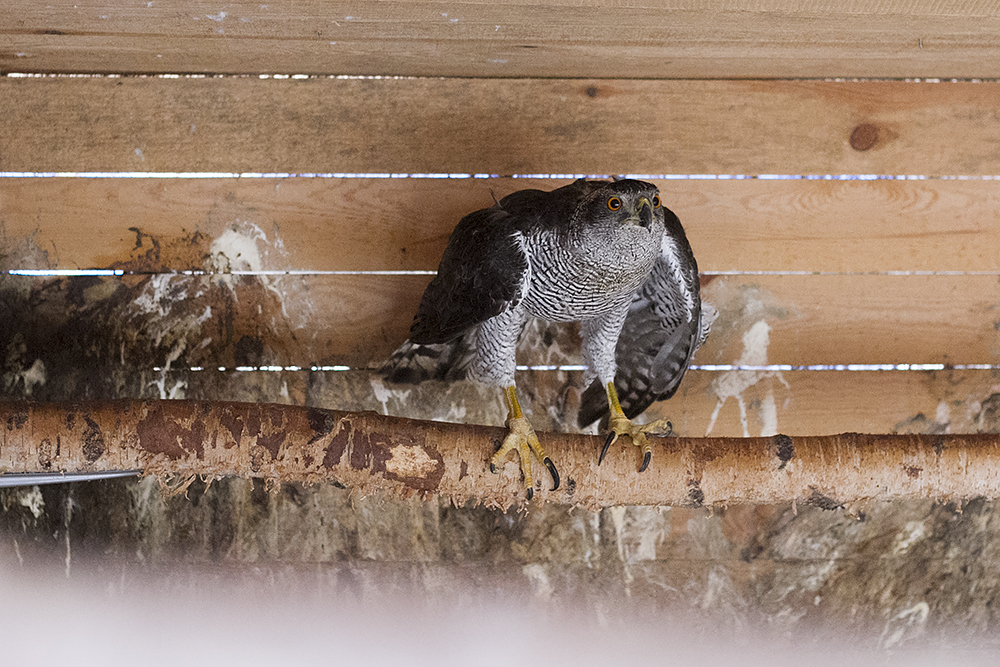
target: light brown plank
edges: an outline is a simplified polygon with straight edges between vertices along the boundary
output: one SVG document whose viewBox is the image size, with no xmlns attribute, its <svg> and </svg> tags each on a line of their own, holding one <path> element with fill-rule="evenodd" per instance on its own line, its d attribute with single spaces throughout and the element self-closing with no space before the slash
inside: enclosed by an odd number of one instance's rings
<svg viewBox="0 0 1000 667">
<path fill-rule="evenodd" d="M 788 371 L 781 373 L 690 370 L 672 399 L 652 405 L 644 419 L 669 418 L 677 435 L 696 437 L 710 435 L 732 437 L 784 434 L 797 435 L 846 433 L 971 433 L 1000 431 L 1000 372 L 979 370 L 913 371 Z M 313 375 L 310 395 L 314 405 L 342 409 L 365 409 L 429 419 L 501 425 L 506 416 L 502 401 L 495 392 L 479 390 L 475 384 L 401 386 L 375 396 L 371 374 L 327 372 Z M 517 374 L 518 391 L 528 415 L 539 430 L 576 430 L 575 415 L 581 372 L 527 371 Z M 639 464 L 638 452 L 624 443 L 614 455 Z"/>
<path fill-rule="evenodd" d="M 511 174 L 539 173 L 752 174 L 1000 174 L 1000 83 L 648 81 L 405 79 L 316 79 L 6 78 L 0 80 L 0 170 L 9 171 L 440 172 Z"/>
<path fill-rule="evenodd" d="M 154 239 L 160 250 L 159 268 L 170 270 L 203 269 L 213 241 L 235 226 L 248 236 L 256 235 L 263 270 L 435 270 L 452 228 L 465 213 L 492 204 L 491 192 L 499 197 L 528 186 L 551 190 L 566 180 L 477 179 L 455 180 L 409 179 L 289 179 L 255 180 L 0 179 L 0 221 L 7 239 L 30 237 L 48 256 L 23 257 L 15 267 L 9 255 L 5 268 L 105 268 L 148 253 Z M 1000 271 L 1000 187 L 993 181 L 745 181 L 657 180 L 666 202 L 682 219 L 703 271 L 805 271 L 828 272 L 927 271 Z"/>
<path fill-rule="evenodd" d="M 1000 341 L 995 328 L 1000 297 L 1000 285 L 996 276 L 768 276 L 750 277 L 728 276 L 714 279 L 704 290 L 704 297 L 722 311 L 707 345 L 697 356 L 701 364 L 908 364 L 931 363 L 970 364 L 994 363 L 1000 350 Z M 304 307 L 310 315 L 295 336 L 309 351 L 309 360 L 332 359 L 351 365 L 384 359 L 405 338 L 427 277 L 315 277 L 302 279 L 309 292 L 295 293 L 288 310 Z M 763 321 L 769 329 L 766 339 L 760 336 Z M 755 325 L 757 336 L 746 339 Z"/>
<path fill-rule="evenodd" d="M 38 320 L 57 314 L 60 321 L 99 312 L 140 335 L 163 341 L 162 358 L 179 339 L 188 362 L 201 365 L 233 365 L 234 347 L 244 335 L 263 341 L 263 363 L 307 365 L 319 362 L 362 366 L 383 361 L 405 338 L 429 276 L 325 276 L 242 278 L 167 276 L 140 279 L 128 277 L 98 281 L 82 277 L 42 292 L 26 304 L 7 306 L 10 317 Z M 699 364 L 783 364 L 995 364 L 1000 347 L 997 331 L 1000 285 L 996 276 L 727 276 L 710 281 L 703 296 L 721 311 L 708 342 L 698 355 Z M 11 296 L 43 280 L 6 277 Z M 553 363 L 528 348 L 520 363 Z M 572 337 L 565 346 L 570 359 L 578 364 L 578 339 Z M 64 313 L 52 295 L 59 293 L 73 311 Z M 99 301 L 76 313 L 93 298 Z"/>
<path fill-rule="evenodd" d="M 703 298 L 717 306 L 721 314 L 705 347 L 698 354 L 699 363 L 788 364 L 835 364 L 994 363 L 1000 350 L 996 309 L 1000 303 L 1000 282 L 996 276 L 832 276 L 730 276 L 713 279 L 703 290 Z"/>
<path fill-rule="evenodd" d="M 996 372 L 975 370 L 923 372 L 911 371 L 799 371 L 767 374 L 748 371 L 721 372 L 690 370 L 673 398 L 653 405 L 646 413 L 646 419 L 669 418 L 677 435 L 696 437 L 710 435 L 732 437 L 784 434 L 791 435 L 906 432 L 919 433 L 959 433 L 996 432 L 1000 427 L 996 410 L 1000 397 L 1000 376 Z M 329 371 L 311 374 L 310 399 L 312 405 L 334 409 L 369 410 L 418 418 L 496 425 L 503 424 L 506 414 L 501 397 L 472 383 L 379 386 L 372 373 Z M 578 430 L 574 421 L 582 372 L 526 371 L 517 374 L 518 392 L 529 417 L 539 430 Z M 170 378 L 188 378 L 192 383 L 188 398 L 201 398 L 197 384 L 232 386 L 232 381 L 211 383 L 211 370 L 198 374 L 173 373 Z M 623 444 L 615 455 L 639 462 L 638 453 Z M 740 401 L 745 411 L 746 429 L 741 416 Z"/>
<path fill-rule="evenodd" d="M 398 2 L 363 3 L 307 1 L 283 4 L 186 2 L 167 6 L 139 2 L 126 6 L 64 0 L 40 6 L 27 0 L 12 0 L 0 8 L 0 68 L 10 71 L 57 72 L 261 72 L 500 77 L 641 77 L 645 78 L 778 77 L 995 77 L 1000 75 L 1000 23 L 993 2 L 938 3 L 927 0 L 895 2 L 807 3 L 699 1 L 687 2 L 601 3 L 526 2 L 515 5 L 490 3 Z"/>
<path fill-rule="evenodd" d="M 678 434 L 688 436 L 752 436 L 782 433 L 791 435 L 828 434 L 847 432 L 872 433 L 902 432 L 923 433 L 970 433 L 997 428 L 996 417 L 989 411 L 983 412 L 983 403 L 998 391 L 998 375 L 990 371 L 889 372 L 811 371 L 787 372 L 768 376 L 746 372 L 719 372 L 690 371 L 677 394 L 668 401 L 655 404 L 646 413 L 648 419 L 669 418 Z M 736 396 L 724 389 L 729 384 L 743 388 Z M 741 401 L 746 414 L 746 431 L 741 416 Z M 714 424 L 712 418 L 718 408 Z"/>
</svg>

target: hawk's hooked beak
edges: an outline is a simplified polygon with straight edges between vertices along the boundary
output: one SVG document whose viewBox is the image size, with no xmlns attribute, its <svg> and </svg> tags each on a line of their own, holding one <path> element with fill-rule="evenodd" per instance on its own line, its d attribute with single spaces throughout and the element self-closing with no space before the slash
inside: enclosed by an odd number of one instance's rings
<svg viewBox="0 0 1000 667">
<path fill-rule="evenodd" d="M 653 216 L 652 205 L 647 197 L 640 197 L 638 201 L 638 211 L 637 209 L 638 224 L 645 228 L 649 228 L 653 220 Z"/>
</svg>

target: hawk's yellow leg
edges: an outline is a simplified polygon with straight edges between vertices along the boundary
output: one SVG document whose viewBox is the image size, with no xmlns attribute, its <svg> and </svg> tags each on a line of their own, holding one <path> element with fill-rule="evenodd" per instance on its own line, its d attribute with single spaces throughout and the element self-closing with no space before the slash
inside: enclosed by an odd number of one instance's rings
<svg viewBox="0 0 1000 667">
<path fill-rule="evenodd" d="M 625 415 L 621 407 L 615 386 L 613 382 L 607 382 L 606 389 L 610 411 L 609 433 L 599 458 L 599 465 L 603 460 L 611 444 L 617 440 L 620 435 L 628 435 L 635 446 L 640 447 L 643 454 L 643 462 L 638 472 L 644 471 L 648 466 L 651 459 L 651 447 L 646 436 L 647 433 L 658 432 L 662 435 L 669 435 L 672 431 L 672 424 L 667 420 L 659 420 L 643 425 L 635 425 Z"/>
<path fill-rule="evenodd" d="M 531 471 L 531 451 L 540 459 L 550 472 L 553 480 L 552 491 L 556 490 L 559 485 L 559 475 L 552 461 L 545 453 L 539 442 L 537 437 L 527 418 L 523 414 L 516 395 L 515 386 L 505 387 L 505 396 L 508 408 L 507 425 L 510 431 L 497 451 L 490 460 L 490 470 L 496 474 L 497 465 L 501 464 L 510 451 L 516 451 L 518 455 L 526 489 L 527 499 L 531 500 L 533 493 L 533 481 Z"/>
</svg>

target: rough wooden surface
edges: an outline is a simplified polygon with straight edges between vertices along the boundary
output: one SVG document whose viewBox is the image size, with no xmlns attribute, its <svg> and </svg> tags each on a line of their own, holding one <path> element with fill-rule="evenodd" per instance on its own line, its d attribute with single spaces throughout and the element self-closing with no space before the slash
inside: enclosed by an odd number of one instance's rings
<svg viewBox="0 0 1000 667">
<path fill-rule="evenodd" d="M 117 401 L 101 403 L 48 404 L 12 403 L 0 404 L 0 470 L 4 473 L 88 472 L 138 469 L 159 476 L 258 477 L 270 482 L 340 483 L 363 495 L 382 493 L 394 497 L 441 495 L 460 505 L 470 499 L 504 510 L 525 500 L 517 462 L 507 462 L 499 474 L 489 472 L 489 456 L 504 436 L 504 429 L 402 419 L 370 413 L 348 413 L 282 405 L 165 401 Z M 635 472 L 636 452 L 624 442 L 598 467 L 599 437 L 539 432 L 547 453 L 559 467 L 562 484 L 553 491 L 548 475 L 536 475 L 535 494 L 538 499 L 596 508 L 617 505 L 695 506 L 798 501 L 832 509 L 862 501 L 929 498 L 946 501 L 1000 496 L 1000 442 L 994 435 L 859 435 L 751 438 L 654 438 L 652 465 L 642 474 Z"/>
<path fill-rule="evenodd" d="M 772 435 L 779 432 L 794 435 L 829 434 L 845 431 L 876 433 L 977 433 L 990 426 L 998 401 L 998 372 L 989 370 L 893 371 L 846 371 L 825 371 L 762 372 L 758 371 L 690 372 L 680 390 L 670 401 L 655 404 L 646 413 L 647 419 L 670 418 L 677 433 L 693 437 L 710 435 L 741 436 Z"/>
<path fill-rule="evenodd" d="M 481 2 L 390 2 L 368 3 L 305 1 L 290 3 L 214 3 L 201 0 L 169 6 L 144 3 L 111 7 L 99 3 L 61 0 L 41 10 L 28 0 L 13 0 L 0 7 L 0 68 L 13 71 L 258 73 L 262 72 L 495 77 L 905 77 L 996 77 L 1000 34 L 993 2 L 910 0 L 899 2 L 778 2 L 706 0 L 655 2 L 590 3 L 538 1 L 499 5 Z"/>
<path fill-rule="evenodd" d="M 497 396 L 460 387 L 383 387 L 376 373 L 310 369 L 336 364 L 363 368 L 378 364 L 403 340 L 427 276 L 187 276 L 163 274 L 165 266 L 191 266 L 205 271 L 280 267 L 285 236 L 263 235 L 258 227 L 240 222 L 242 215 L 225 212 L 218 236 L 157 237 L 130 230 L 121 256 L 107 256 L 107 266 L 151 275 L 49 278 L 6 276 L 0 285 L 5 356 L 3 385 L 16 394 L 54 401 L 78 398 L 158 397 L 257 400 L 291 400 L 334 409 L 359 410 L 497 425 L 505 415 L 475 406 L 500 404 Z M 671 418 L 681 435 L 827 434 L 842 431 L 889 432 L 922 415 L 925 428 L 973 429 L 982 404 L 994 393 L 996 276 L 838 276 L 714 276 L 703 291 L 722 313 L 696 363 L 751 368 L 690 373 L 677 397 L 650 412 Z M 540 371 L 519 373 L 519 386 L 534 387 L 530 410 L 550 428 L 561 429 L 574 421 L 582 372 Z M 519 352 L 519 362 L 528 365 L 580 364 L 579 345 L 574 326 L 530 327 Z M 44 244 L 41 229 L 34 238 L 6 238 L 4 267 L 65 267 L 57 260 L 64 245 Z M 782 370 L 776 365 L 896 364 L 941 364 L 941 370 Z M 982 364 L 984 369 L 952 370 L 952 364 Z M 261 387 L 248 398 L 237 393 L 246 386 Z M 926 236 L 919 245 L 930 253 L 934 236 Z"/>
<path fill-rule="evenodd" d="M 377 368 L 406 338 L 428 276 L 280 276 L 276 277 L 176 276 L 148 276 L 44 278 L 16 276 L 6 278 L 10 289 L 61 300 L 74 299 L 101 309 L 119 308 L 120 315 L 132 322 L 146 321 L 155 329 L 174 327 L 185 330 L 186 347 L 178 351 L 171 367 L 255 365 L 305 366 L 337 364 L 358 368 Z M 926 364 L 991 365 L 998 343 L 993 327 L 1000 296 L 996 276 L 790 276 L 726 276 L 713 279 L 704 290 L 706 299 L 722 309 L 714 335 L 697 356 L 698 363 L 758 366 L 777 364 L 797 366 L 862 364 L 873 365 Z M 251 335 L 262 346 L 253 364 L 240 364 L 224 351 L 227 343 Z M 581 364 L 576 329 L 568 328 L 566 363 Z M 525 350 L 518 362 L 527 365 L 545 364 L 544 355 Z M 149 358 L 149 368 L 165 366 L 166 357 Z M 18 307 L 16 296 L 6 298 L 11 310 Z M 37 315 L 25 315 L 44 326 Z"/>
<path fill-rule="evenodd" d="M 637 80 L 380 78 L 376 79 L 310 79 L 105 77 L 85 78 L 0 78 L 0 110 L 5 126 L 19 131 L 0 133 L 0 170 L 9 171 L 314 172 L 549 174 L 845 174 L 1000 175 L 1000 127 L 994 110 L 1000 105 L 1000 83 L 926 83 L 904 82 Z"/>
<path fill-rule="evenodd" d="M 107 268 L 130 257 L 148 253 L 157 242 L 157 270 L 202 270 L 211 244 L 239 221 L 255 234 L 261 269 L 311 271 L 435 270 L 452 229 L 462 216 L 516 190 L 527 188 L 551 189 L 569 182 L 564 179 L 308 179 L 144 179 L 0 178 L 0 219 L 7 239 L 30 238 L 48 254 L 38 263 L 8 264 L 8 268 Z M 730 271 L 881 272 L 893 271 L 956 272 L 1000 271 L 1000 192 L 995 181 L 974 180 L 872 181 L 752 180 L 651 180 L 660 187 L 667 205 L 680 215 L 703 272 Z M 365 252 L 351 253 L 342 249 L 361 246 Z"/>
</svg>

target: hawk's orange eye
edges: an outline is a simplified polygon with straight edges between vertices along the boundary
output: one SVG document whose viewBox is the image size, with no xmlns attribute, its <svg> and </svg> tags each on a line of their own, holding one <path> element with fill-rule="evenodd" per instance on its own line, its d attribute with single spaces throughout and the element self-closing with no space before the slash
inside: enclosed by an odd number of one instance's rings
<svg viewBox="0 0 1000 667">
<path fill-rule="evenodd" d="M 620 198 L 616 197 L 610 197 L 607 203 L 608 208 L 613 211 L 616 211 L 620 209 L 622 205 Z"/>
<path fill-rule="evenodd" d="M 652 200 L 652 204 L 654 208 L 659 208 L 661 205 L 661 201 L 658 195 L 654 195 L 653 199 Z"/>
</svg>

